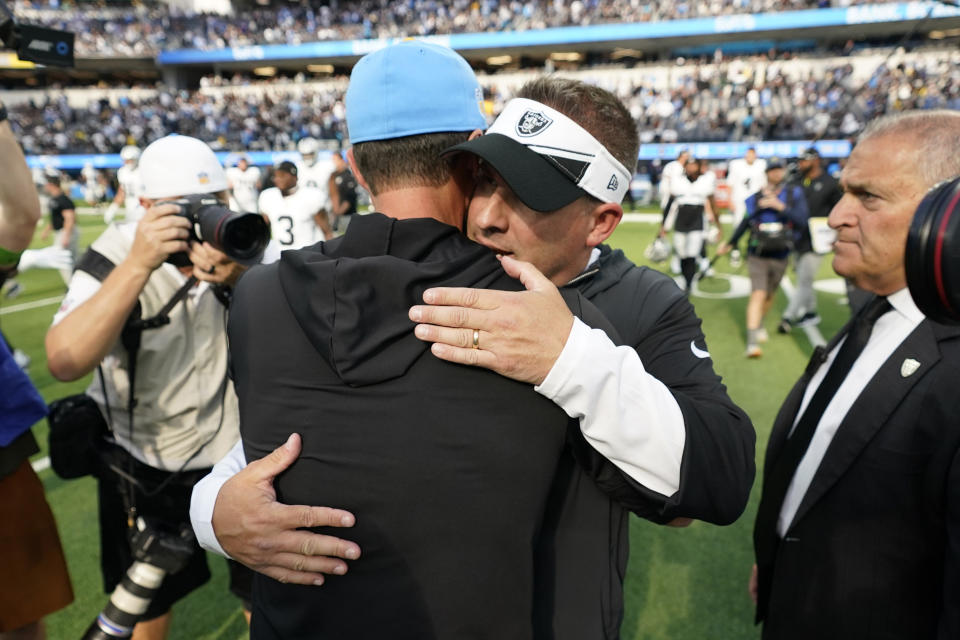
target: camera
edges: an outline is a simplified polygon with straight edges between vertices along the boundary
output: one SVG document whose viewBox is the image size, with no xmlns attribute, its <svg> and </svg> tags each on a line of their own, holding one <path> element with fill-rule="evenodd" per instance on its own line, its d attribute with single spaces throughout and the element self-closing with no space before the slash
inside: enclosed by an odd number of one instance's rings
<svg viewBox="0 0 960 640">
<path fill-rule="evenodd" d="M 173 534 L 139 516 L 131 542 L 135 559 L 122 580 L 111 595 L 110 600 L 85 633 L 81 640 L 108 640 L 114 638 L 130 638 L 135 625 L 146 611 L 166 575 L 178 572 L 185 567 L 195 550 L 193 533 L 187 526 Z"/>
<path fill-rule="evenodd" d="M 960 176 L 934 186 L 925 196 L 915 212 L 907 238 L 905 264 L 908 288 L 918 308 L 933 321 L 944 324 L 960 324 Z"/>
<path fill-rule="evenodd" d="M 68 32 L 33 25 L 16 23 L 13 12 L 0 0 L 0 40 L 4 46 L 17 52 L 17 56 L 22 60 L 53 66 L 74 67 L 74 48 L 75 34 Z"/>
<path fill-rule="evenodd" d="M 227 208 L 213 195 L 205 194 L 196 194 L 165 202 L 181 206 L 180 214 L 191 222 L 190 240 L 207 242 L 237 262 L 249 266 L 259 262 L 270 239 L 270 229 L 263 217 L 254 213 L 237 213 Z M 176 266 L 189 266 L 190 262 L 186 253 L 181 252 L 170 256 L 167 261 Z"/>
</svg>

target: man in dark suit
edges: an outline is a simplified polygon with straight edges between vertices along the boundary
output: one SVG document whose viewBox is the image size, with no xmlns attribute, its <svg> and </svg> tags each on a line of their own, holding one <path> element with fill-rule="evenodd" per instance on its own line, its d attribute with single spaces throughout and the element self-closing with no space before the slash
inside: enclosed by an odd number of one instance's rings
<svg viewBox="0 0 960 640">
<path fill-rule="evenodd" d="M 870 124 L 852 154 L 840 180 L 845 194 L 829 215 L 829 225 L 837 231 L 833 269 L 876 296 L 824 350 L 818 350 L 776 418 L 766 454 L 763 490 L 754 533 L 756 560 L 750 586 L 765 639 L 960 638 L 960 419 L 960 396 L 955 389 L 960 378 L 960 329 L 934 324 L 918 310 L 905 286 L 904 247 L 912 216 L 925 191 L 941 180 L 960 173 L 960 113 L 947 111 L 905 112 Z"/>
</svg>

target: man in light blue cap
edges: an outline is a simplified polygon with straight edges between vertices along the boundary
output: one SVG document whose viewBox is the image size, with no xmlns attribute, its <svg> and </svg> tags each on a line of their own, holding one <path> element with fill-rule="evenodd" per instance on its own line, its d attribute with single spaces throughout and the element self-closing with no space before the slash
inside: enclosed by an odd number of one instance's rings
<svg viewBox="0 0 960 640">
<path fill-rule="evenodd" d="M 254 640 L 304 638 L 533 638 L 538 580 L 534 550 L 565 450 L 570 420 L 563 410 L 524 384 L 482 369 L 463 367 L 432 357 L 406 314 L 429 286 L 453 286 L 521 290 L 488 249 L 466 239 L 459 230 L 473 186 L 474 159 L 463 153 L 449 160 L 440 153 L 485 127 L 479 87 L 467 62 L 447 48 L 407 41 L 367 55 L 355 66 L 346 100 L 355 175 L 371 194 L 377 212 L 354 220 L 343 237 L 282 255 L 280 262 L 250 271 L 235 290 L 229 330 L 236 389 L 239 397 L 243 460 L 258 461 L 285 444 L 291 431 L 302 435 L 302 454 L 270 487 L 282 503 L 302 505 L 336 505 L 350 512 L 304 508 L 297 526 L 352 526 L 349 542 L 332 539 L 323 554 L 353 559 L 348 573 L 329 558 L 314 558 L 300 569 L 332 573 L 321 590 L 300 587 L 295 572 L 267 568 L 255 579 L 251 636 Z M 571 309 L 592 326 L 607 326 L 597 309 L 571 291 Z M 229 547 L 229 532 L 217 526 L 215 514 L 206 523 L 193 520 L 199 534 L 216 528 L 215 539 Z M 298 531 L 304 541 L 317 542 L 307 531 Z"/>
</svg>

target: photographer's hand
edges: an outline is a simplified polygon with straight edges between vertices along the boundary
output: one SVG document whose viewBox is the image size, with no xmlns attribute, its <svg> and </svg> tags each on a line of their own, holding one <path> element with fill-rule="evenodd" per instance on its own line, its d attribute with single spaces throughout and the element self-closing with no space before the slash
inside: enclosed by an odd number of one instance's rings
<svg viewBox="0 0 960 640">
<path fill-rule="evenodd" d="M 132 248 L 125 261 L 135 268 L 150 273 L 157 268 L 172 254 L 189 250 L 188 241 L 191 221 L 177 214 L 181 211 L 180 205 L 161 203 L 150 207 L 138 224 Z"/>
<path fill-rule="evenodd" d="M 189 257 L 194 266 L 193 274 L 197 279 L 211 283 L 233 287 L 241 275 L 246 271 L 247 267 L 235 262 L 225 254 L 206 242 L 201 243 L 191 242 L 190 246 Z"/>
<path fill-rule="evenodd" d="M 354 560 L 360 556 L 360 548 L 354 543 L 334 537 L 313 533 L 301 528 L 322 526 L 349 527 L 355 523 L 354 516 L 346 511 L 321 507 L 287 505 L 277 502 L 274 479 L 295 461 L 301 450 L 300 435 L 292 434 L 288 441 L 265 458 L 252 462 L 227 481 L 218 493 L 211 522 L 218 542 L 230 557 L 257 571 L 282 582 L 309 585 L 321 585 L 324 579 L 323 574 L 345 574 L 348 565 L 341 558 Z"/>
</svg>

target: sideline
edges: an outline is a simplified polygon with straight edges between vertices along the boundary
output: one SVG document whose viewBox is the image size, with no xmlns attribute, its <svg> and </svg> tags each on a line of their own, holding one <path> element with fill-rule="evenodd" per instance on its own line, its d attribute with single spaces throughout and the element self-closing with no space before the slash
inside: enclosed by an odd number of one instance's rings
<svg viewBox="0 0 960 640">
<path fill-rule="evenodd" d="M 51 305 L 58 304 L 62 301 L 63 295 L 54 297 L 46 298 L 29 302 L 4 307 L 0 308 L 0 315 L 5 315 Z"/>
</svg>

